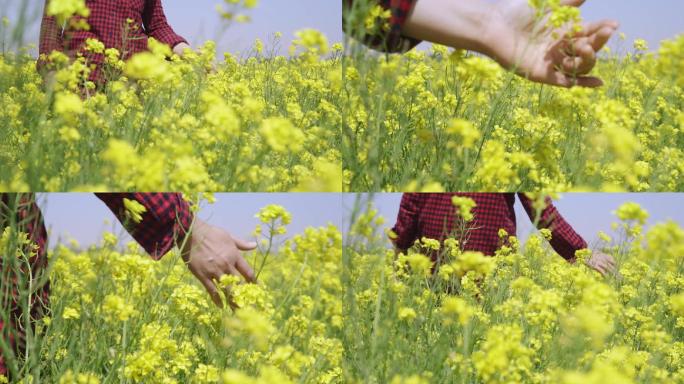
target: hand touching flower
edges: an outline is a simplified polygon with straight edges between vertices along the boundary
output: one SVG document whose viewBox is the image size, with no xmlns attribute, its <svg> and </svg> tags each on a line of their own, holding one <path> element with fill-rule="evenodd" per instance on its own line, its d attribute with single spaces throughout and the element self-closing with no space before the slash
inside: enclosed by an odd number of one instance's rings
<svg viewBox="0 0 684 384">
<path fill-rule="evenodd" d="M 603 84 L 599 78 L 586 76 L 595 66 L 597 53 L 607 42 L 618 27 L 618 22 L 609 20 L 586 23 L 574 32 L 571 24 L 556 28 L 549 24 L 549 10 L 546 11 L 541 20 L 536 20 L 535 10 L 530 7 L 527 0 L 515 0 L 506 2 L 499 2 L 494 10 L 502 21 L 492 26 L 492 43 L 493 57 L 506 68 L 515 69 L 518 74 L 536 82 L 567 87 L 575 85 L 590 87 L 598 87 Z M 580 7 L 586 0 L 561 0 L 563 6 Z"/>
<path fill-rule="evenodd" d="M 253 242 L 248 242 L 235 238 L 225 230 L 196 219 L 190 237 L 186 243 L 182 253 L 189 269 L 204 286 L 214 302 L 219 307 L 223 306 L 217 283 L 224 274 L 243 276 L 247 282 L 255 282 L 254 271 L 242 256 L 240 251 L 251 251 L 258 245 Z M 226 288 L 225 294 L 228 299 L 231 295 Z"/>
<path fill-rule="evenodd" d="M 539 11 L 530 6 L 529 0 L 519 0 L 499 1 L 493 4 L 479 0 L 422 0 L 416 2 L 412 12 L 407 19 L 403 31 L 408 36 L 454 47 L 476 51 L 488 55 L 505 67 L 535 82 L 567 87 L 574 86 L 596 87 L 602 85 L 602 81 L 595 77 L 586 76 L 596 64 L 596 54 L 607 42 L 618 27 L 617 21 L 607 20 L 583 24 L 574 30 L 572 23 L 564 23 L 548 9 Z M 560 0 L 560 6 L 579 7 L 586 0 Z"/>
<path fill-rule="evenodd" d="M 600 273 L 604 276 L 609 273 L 613 275 L 616 271 L 616 265 L 615 261 L 612 256 L 601 252 L 595 251 L 592 255 L 586 262 L 586 264 Z"/>
<path fill-rule="evenodd" d="M 182 42 L 175 45 L 172 49 L 173 53 L 181 57 L 184 56 L 185 51 L 188 50 L 192 50 L 192 48 L 189 44 Z"/>
</svg>

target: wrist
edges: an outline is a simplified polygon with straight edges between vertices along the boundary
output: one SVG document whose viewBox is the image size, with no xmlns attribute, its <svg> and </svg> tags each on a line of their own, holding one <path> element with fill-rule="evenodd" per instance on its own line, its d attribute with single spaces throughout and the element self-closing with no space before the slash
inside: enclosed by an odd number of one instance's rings
<svg viewBox="0 0 684 384">
<path fill-rule="evenodd" d="M 497 7 L 492 5 L 490 11 L 489 21 L 483 25 L 480 31 L 480 35 L 478 40 L 479 48 L 477 51 L 491 58 L 507 69 L 511 68 L 514 64 L 513 59 L 515 48 L 514 33 L 511 29 L 508 22 Z"/>
<path fill-rule="evenodd" d="M 482 4 L 474 14 L 472 23 L 473 29 L 471 47 L 467 49 L 495 58 L 498 55 L 501 48 L 505 46 L 507 37 L 511 35 L 507 31 L 507 26 L 505 20 L 496 4 L 490 4 Z"/>
<path fill-rule="evenodd" d="M 406 21 L 403 31 L 406 36 L 429 41 L 459 49 L 471 50 L 488 55 L 492 54 L 492 47 L 504 23 L 501 13 L 495 4 L 480 0 L 457 1 L 447 0 L 422 0 L 416 2 L 413 10 Z"/>
<path fill-rule="evenodd" d="M 186 49 L 191 49 L 191 48 L 188 44 L 184 42 L 181 42 L 177 44 L 172 48 L 173 53 L 179 56 L 183 56 Z"/>
<path fill-rule="evenodd" d="M 177 245 L 181 250 L 181 255 L 184 261 L 188 262 L 193 245 L 196 241 L 204 236 L 203 234 L 208 224 L 203 221 L 196 216 L 191 223 L 186 229 L 184 236 L 179 236 L 178 240 Z"/>
</svg>

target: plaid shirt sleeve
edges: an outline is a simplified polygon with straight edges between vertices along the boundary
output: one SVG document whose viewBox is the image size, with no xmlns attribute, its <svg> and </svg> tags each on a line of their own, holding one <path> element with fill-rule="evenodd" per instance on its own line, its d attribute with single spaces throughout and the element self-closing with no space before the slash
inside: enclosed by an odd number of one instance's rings
<svg viewBox="0 0 684 384">
<path fill-rule="evenodd" d="M 393 239 L 393 242 L 398 249 L 404 251 L 411 247 L 417 238 L 419 229 L 418 224 L 419 204 L 420 194 L 410 193 L 403 193 L 396 222 L 392 230 L 397 235 L 396 239 Z"/>
<path fill-rule="evenodd" d="M 162 7 L 161 0 L 147 0 L 143 15 L 143 23 L 146 33 L 157 40 L 168 45 L 172 48 L 181 43 L 187 43 L 187 41 L 182 37 L 175 33 L 168 23 Z"/>
<path fill-rule="evenodd" d="M 533 223 L 537 222 L 538 229 L 545 228 L 551 230 L 552 236 L 550 243 L 554 250 L 564 258 L 570 261 L 574 260 L 575 255 L 575 251 L 587 248 L 587 243 L 570 225 L 559 213 L 553 204 L 550 198 L 546 197 L 546 207 L 541 211 L 537 221 L 537 213 L 533 205 L 533 201 L 523 193 L 518 194 L 525 210 Z"/>
<path fill-rule="evenodd" d="M 405 52 L 411 49 L 422 41 L 402 35 L 402 29 L 408 15 L 411 11 L 417 0 L 343 0 L 343 18 L 342 23 L 344 31 L 353 37 L 358 39 L 371 48 L 390 53 Z M 371 4 L 379 5 L 384 9 L 390 12 L 389 20 L 382 18 L 375 20 L 376 28 L 372 31 L 365 31 L 366 21 L 367 16 L 365 14 L 371 9 L 367 6 Z M 361 14 L 361 16 L 355 16 Z"/>
<path fill-rule="evenodd" d="M 48 55 L 53 51 L 64 51 L 63 35 L 63 31 L 62 27 L 58 25 L 55 17 L 47 15 L 47 10 L 48 0 L 46 0 L 41 23 L 39 42 L 39 55 Z M 39 71 L 46 63 L 43 59 L 39 58 L 38 63 L 38 67 Z"/>
<path fill-rule="evenodd" d="M 8 375 L 8 369 L 5 358 L 14 356 L 26 347 L 25 310 L 28 310 L 31 320 L 28 324 L 35 333 L 35 323 L 49 312 L 50 283 L 47 277 L 48 264 L 47 249 L 47 233 L 40 208 L 36 202 L 36 197 L 34 193 L 15 194 L 11 193 L 0 193 L 0 232 L 8 223 L 9 218 L 14 216 L 19 230 L 27 234 L 33 245 L 37 246 L 35 253 L 28 258 L 28 263 L 23 262 L 15 264 L 9 256 L 0 252 L 0 311 L 0 342 L 5 342 L 9 350 L 4 350 L 0 346 L 0 375 Z M 24 297 L 21 292 L 29 292 L 33 293 L 28 297 Z M 29 254 L 29 249 L 24 249 L 25 254 Z M 32 275 L 32 279 L 25 278 Z M 33 285 L 29 287 L 29 280 Z"/>
<path fill-rule="evenodd" d="M 160 259 L 177 244 L 181 243 L 188 232 L 193 219 L 193 215 L 188 204 L 183 198 L 181 194 L 169 193 L 102 193 L 97 195 L 110 209 L 124 225 L 136 241 L 156 260 Z M 123 199 L 135 200 L 144 206 L 147 210 L 142 215 L 142 221 L 136 224 L 127 219 Z"/>
</svg>

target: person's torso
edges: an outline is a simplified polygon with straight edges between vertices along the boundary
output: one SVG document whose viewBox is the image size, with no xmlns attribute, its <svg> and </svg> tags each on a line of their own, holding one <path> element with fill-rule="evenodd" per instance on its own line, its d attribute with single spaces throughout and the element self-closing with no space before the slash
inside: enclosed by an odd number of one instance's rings
<svg viewBox="0 0 684 384">
<path fill-rule="evenodd" d="M 148 0 L 87 0 L 86 5 L 90 10 L 90 16 L 86 19 L 90 27 L 88 31 L 65 31 L 64 37 L 70 52 L 79 52 L 88 38 L 93 38 L 102 42 L 106 48 L 117 48 L 125 59 L 136 53 L 146 50 L 148 37 L 143 28 L 143 20 Z"/>
<path fill-rule="evenodd" d="M 446 194 L 426 194 L 421 201 L 421 205 L 418 209 L 418 238 L 426 237 L 442 241 L 448 238 L 455 238 L 460 241 L 462 250 L 479 251 L 487 255 L 493 255 L 503 242 L 499 237 L 499 230 L 503 229 L 510 235 L 516 235 L 516 220 L 514 208 L 515 195 L 511 193 L 448 193 Z M 451 199 L 454 195 L 469 197 L 475 201 L 476 206 L 472 211 L 475 217 L 471 222 L 463 224 L 462 219 L 457 215 Z"/>
</svg>

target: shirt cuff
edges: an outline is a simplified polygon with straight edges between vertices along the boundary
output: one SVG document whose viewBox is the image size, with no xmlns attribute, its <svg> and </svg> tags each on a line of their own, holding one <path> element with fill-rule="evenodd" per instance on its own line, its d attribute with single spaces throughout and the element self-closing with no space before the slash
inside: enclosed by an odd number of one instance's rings
<svg viewBox="0 0 684 384">
<path fill-rule="evenodd" d="M 171 193 L 121 193 L 117 194 L 98 194 L 98 196 L 110 209 L 114 213 L 134 239 L 138 242 L 153 259 L 159 260 L 175 246 L 183 243 L 190 229 L 193 219 L 193 215 L 188 203 L 184 200 L 181 194 Z M 126 209 L 124 203 L 124 199 L 134 200 L 146 209 L 140 216 L 140 220 L 136 223 Z"/>
<path fill-rule="evenodd" d="M 343 12 L 343 29 L 346 33 L 359 40 L 365 45 L 373 49 L 389 53 L 402 53 L 410 50 L 422 41 L 403 35 L 402 30 L 407 17 L 415 4 L 416 0 L 411 0 L 389 1 L 378 1 L 380 6 L 390 13 L 389 19 L 378 18 L 375 23 L 377 28 L 372 32 L 367 31 L 360 33 L 358 31 L 348 30 L 349 27 L 344 19 L 344 12 L 349 12 L 354 1 L 348 1 L 346 8 Z"/>
<path fill-rule="evenodd" d="M 169 29 L 168 30 L 156 31 L 149 36 L 152 37 L 158 41 L 167 45 L 172 49 L 177 45 L 181 43 L 185 43 L 188 44 L 187 40 L 182 37 Z"/>
</svg>

